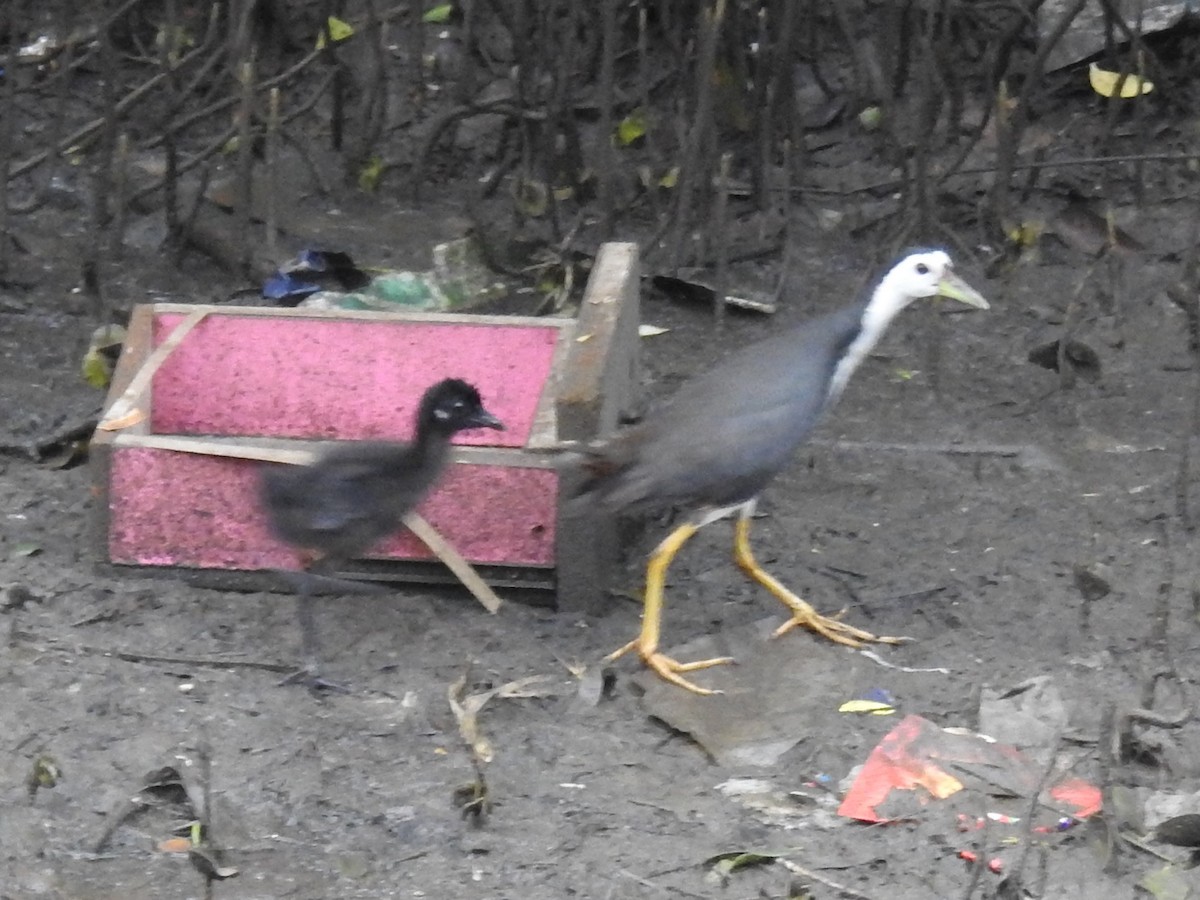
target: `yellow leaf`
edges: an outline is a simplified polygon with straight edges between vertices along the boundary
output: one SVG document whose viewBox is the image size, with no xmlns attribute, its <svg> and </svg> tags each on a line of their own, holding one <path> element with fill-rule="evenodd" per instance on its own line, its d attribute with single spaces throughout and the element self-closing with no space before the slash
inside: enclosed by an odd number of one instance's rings
<svg viewBox="0 0 1200 900">
<path fill-rule="evenodd" d="M 622 119 L 617 128 L 617 137 L 620 145 L 627 146 L 646 135 L 647 125 L 643 111 L 638 108 Z"/>
<path fill-rule="evenodd" d="M 680 166 L 672 166 L 658 181 L 659 186 L 666 189 L 672 189 L 677 186 L 680 172 Z"/>
<path fill-rule="evenodd" d="M 368 193 L 373 192 L 376 188 L 385 168 L 383 160 L 377 156 L 372 156 L 363 166 L 358 177 L 359 188 Z"/>
<path fill-rule="evenodd" d="M 844 713 L 868 713 L 874 715 L 892 715 L 896 709 L 890 704 L 874 701 L 861 699 L 848 701 L 842 704 L 838 711 Z"/>
<path fill-rule="evenodd" d="M 115 367 L 115 359 L 125 338 L 125 329 L 118 325 L 106 325 L 98 328 L 93 332 L 89 345 L 81 364 L 81 374 L 86 382 L 95 388 L 103 388 L 108 386 Z"/>
<path fill-rule="evenodd" d="M 427 10 L 422 16 L 421 22 L 428 24 L 441 24 L 448 21 L 453 11 L 453 4 L 449 3 L 444 3 L 433 7 Z"/>
<path fill-rule="evenodd" d="M 514 201 L 517 208 L 524 215 L 535 218 L 545 215 L 549 207 L 550 192 L 545 183 L 529 179 L 521 178 L 514 182 L 512 188 Z"/>
<path fill-rule="evenodd" d="M 1044 223 L 1039 221 L 1025 221 L 1008 228 L 1008 237 L 1012 243 L 1024 248 L 1032 247 L 1036 244 L 1045 227 Z"/>
<path fill-rule="evenodd" d="M 346 39 L 354 34 L 353 26 L 342 20 L 330 15 L 327 26 L 329 35 L 333 42 L 336 43 Z M 326 32 L 323 30 L 319 33 L 316 46 L 319 50 L 325 46 L 325 40 Z"/>
<path fill-rule="evenodd" d="M 1121 84 L 1119 97 L 1127 99 L 1151 92 L 1154 88 L 1153 83 L 1134 74 L 1126 74 L 1123 79 L 1120 73 L 1102 69 L 1094 62 L 1089 65 L 1089 78 L 1090 84 L 1094 91 L 1104 97 L 1112 97 L 1116 95 L 1119 81 Z"/>
<path fill-rule="evenodd" d="M 862 127 L 868 131 L 874 131 L 878 129 L 882 123 L 883 115 L 882 109 L 877 106 L 870 106 L 862 110 L 858 115 L 858 119 Z"/>
</svg>

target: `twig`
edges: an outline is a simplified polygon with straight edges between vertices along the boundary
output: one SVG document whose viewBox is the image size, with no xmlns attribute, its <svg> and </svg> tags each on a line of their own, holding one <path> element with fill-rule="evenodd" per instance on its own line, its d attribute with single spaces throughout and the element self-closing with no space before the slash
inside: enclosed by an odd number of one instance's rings
<svg viewBox="0 0 1200 900">
<path fill-rule="evenodd" d="M 711 8 L 701 3 L 699 15 L 700 39 L 695 78 L 696 88 L 696 103 L 692 128 L 685 147 L 676 189 L 676 202 L 671 214 L 673 231 L 668 269 L 675 273 L 682 264 L 684 236 L 688 229 L 693 194 L 696 189 L 697 176 L 701 173 L 707 182 L 709 169 L 704 160 L 703 151 L 709 141 L 713 126 L 713 86 L 718 38 L 723 24 L 726 8 L 726 0 L 714 0 Z"/>
<path fill-rule="evenodd" d="M 295 664 L 282 664 L 251 660 L 244 660 L 198 657 L 180 657 L 141 653 L 70 642 L 52 638 L 42 638 L 55 649 L 73 653 L 82 653 L 116 659 L 126 662 L 186 667 L 199 667 L 223 669 L 251 669 L 285 674 L 295 672 Z M 19 637 L 30 642 L 37 642 L 39 638 L 20 632 Z"/>
<path fill-rule="evenodd" d="M 1104 830 L 1104 837 L 1105 860 L 1103 870 L 1109 876 L 1117 873 L 1119 844 L 1118 835 L 1118 824 L 1115 818 L 1115 807 L 1113 801 L 1113 779 L 1119 755 L 1117 723 L 1115 705 L 1112 701 L 1106 701 L 1101 713 L 1098 748 L 1102 812 L 1099 821 Z"/>
<path fill-rule="evenodd" d="M 732 153 L 724 152 L 720 159 L 714 215 L 717 242 L 716 253 L 716 282 L 714 292 L 713 311 L 715 328 L 719 332 L 725 327 L 726 297 L 728 290 L 729 239 L 728 204 L 728 190 L 732 160 Z"/>
<path fill-rule="evenodd" d="M 1060 733 L 1050 745 L 1047 762 L 1032 793 L 1023 821 L 1024 835 L 1021 850 L 1011 871 L 1009 877 L 1016 879 L 1019 885 L 1029 854 L 1035 842 L 1034 831 L 1035 816 L 1041 806 L 1040 795 L 1047 786 L 1053 774 L 1062 740 Z M 1112 809 L 1106 805 L 1105 809 Z"/>
<path fill-rule="evenodd" d="M 962 900 L 970 900 L 978 886 L 987 865 L 988 842 L 990 833 L 991 819 L 985 815 L 982 818 L 983 827 L 975 844 L 977 848 L 976 857 L 971 867 L 971 876 L 963 892 Z"/>
<path fill-rule="evenodd" d="M 785 858 L 780 857 L 774 861 L 792 873 L 814 881 L 833 890 L 838 891 L 841 896 L 857 900 L 876 900 L 871 895 L 865 894 L 847 886 L 821 875 L 814 871 Z"/>
</svg>

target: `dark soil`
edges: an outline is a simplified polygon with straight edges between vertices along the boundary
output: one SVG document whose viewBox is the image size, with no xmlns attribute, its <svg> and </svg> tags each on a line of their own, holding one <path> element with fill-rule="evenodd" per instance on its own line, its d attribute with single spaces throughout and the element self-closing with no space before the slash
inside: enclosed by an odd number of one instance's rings
<svg viewBox="0 0 1200 900">
<path fill-rule="evenodd" d="M 1124 756 L 1104 772 L 1101 713 L 1150 706 L 1167 717 L 1191 707 L 1188 692 L 1199 678 L 1196 541 L 1181 515 L 1180 496 L 1200 503 L 1185 464 L 1197 388 L 1184 315 L 1163 293 L 1187 247 L 1195 205 L 1162 200 L 1120 207 L 1117 218 L 1150 249 L 1099 262 L 1049 236 L 1039 252 L 987 278 L 978 241 L 951 247 L 963 275 L 993 302 L 991 312 L 946 316 L 921 307 L 902 315 L 815 439 L 765 494 L 755 538 L 763 563 L 815 605 L 869 629 L 916 639 L 878 654 L 896 666 L 949 669 L 949 674 L 900 672 L 800 633 L 780 643 L 813 671 L 802 702 L 822 711 L 774 767 L 721 767 L 695 741 L 645 714 L 635 660 L 618 662 L 613 692 L 596 705 L 581 697 L 576 671 L 628 640 L 638 628 L 638 603 L 616 597 L 607 614 L 589 619 L 511 603 L 493 618 L 460 591 L 416 589 L 330 600 L 321 614 L 329 677 L 354 686 L 351 695 L 320 697 L 276 683 L 300 650 L 291 599 L 283 595 L 226 593 L 159 579 L 98 572 L 89 530 L 96 511 L 87 467 L 25 458 L 20 446 L 87 418 L 103 398 L 77 375 L 96 311 L 73 294 L 86 212 L 67 195 L 24 221 L 15 287 L 0 291 L 0 435 L 11 452 L 0 457 L 0 668 L 3 768 L 0 820 L 0 898 L 199 898 L 206 888 L 185 855 L 155 849 L 188 816 L 181 798 L 168 796 L 122 819 L 122 807 L 156 769 L 173 766 L 194 786 L 211 752 L 212 832 L 239 876 L 213 885 L 215 898 L 482 898 L 839 897 L 835 882 L 872 899 L 993 896 L 1002 879 L 984 871 L 978 889 L 958 851 L 987 839 L 998 853 L 1004 834 L 961 834 L 938 809 L 887 827 L 867 827 L 802 804 L 785 820 L 732 798 L 718 786 L 743 775 L 764 779 L 784 798 L 825 775 L 836 790 L 897 719 L 836 715 L 838 705 L 874 686 L 889 689 L 901 709 L 946 726 L 975 727 L 981 690 L 1050 675 L 1070 713 L 1060 759 L 1078 776 L 1140 791 L 1120 809 L 1139 807 L 1150 789 L 1191 795 L 1200 789 L 1198 728 L 1134 727 Z M 874 270 L 886 242 L 816 227 L 823 218 L 809 198 L 797 205 L 788 287 L 774 318 L 732 314 L 719 335 L 706 308 L 645 294 L 643 320 L 671 330 L 644 343 L 647 397 L 659 397 L 727 351 L 850 298 Z M 431 239 L 463 232 L 465 191 L 445 187 L 438 201 L 415 213 L 396 200 L 308 196 L 295 214 L 308 231 L 374 265 L 424 267 Z M 732 565 L 728 524 L 706 528 L 679 556 L 668 585 L 665 645 L 726 634 L 783 611 Z M 1129 898 L 1162 861 L 1122 843 L 1114 863 L 1104 852 L 1105 823 L 1116 829 L 1117 807 L 1100 822 L 1078 825 L 1030 853 L 1019 879 L 1046 898 Z M 137 222 L 126 255 L 111 263 L 107 300 L 115 309 L 152 299 L 210 302 L 246 286 L 192 253 L 176 268 Z M 458 789 L 476 777 L 446 695 L 466 673 L 470 693 L 534 675 L 548 676 L 543 697 L 491 700 L 479 720 L 495 754 L 485 773 L 493 809 L 482 821 L 463 815 Z M 1067 385 L 1026 356 L 1067 329 L 1097 353 L 1102 374 Z M 819 878 L 768 865 L 739 869 L 722 885 L 704 861 L 729 850 L 782 851 Z M 668 523 L 653 519 L 629 552 L 625 586 L 637 596 L 645 557 Z M 1076 567 L 1101 567 L 1112 592 L 1086 602 L 1075 582 Z M 779 271 L 777 257 L 735 268 L 733 282 L 769 284 Z M 29 793 L 27 777 L 47 755 L 62 770 L 56 786 Z M 698 677 L 736 693 L 738 667 Z M 1176 876 L 1200 891 L 1200 876 L 1184 870 Z"/>
<path fill-rule="evenodd" d="M 217 886 L 216 897 L 525 897 L 785 896 L 791 875 L 776 866 L 738 872 L 726 890 L 707 882 L 704 860 L 724 850 L 796 848 L 793 859 L 871 897 L 957 897 L 971 875 L 955 854 L 964 838 L 916 822 L 870 829 L 824 815 L 784 832 L 716 790 L 731 777 L 754 774 L 792 791 L 822 771 L 842 779 L 895 720 L 828 716 L 770 771 L 732 771 L 713 764 L 700 747 L 642 714 L 631 661 L 620 663 L 613 697 L 593 707 L 581 700 L 566 663 L 593 663 L 637 629 L 637 605 L 617 600 L 606 616 L 585 620 L 511 603 L 494 619 L 456 592 L 399 591 L 395 596 L 335 599 L 323 617 L 331 676 L 354 684 L 355 694 L 319 699 L 235 661 L 290 664 L 298 641 L 288 598 L 193 589 L 173 581 L 97 575 L 87 534 L 93 510 L 86 466 L 63 470 L 10 457 L 3 462 L 4 658 L 7 810 L 3 818 L 4 892 L 11 897 L 198 896 L 203 883 L 184 858 L 152 849 L 177 821 L 164 809 L 128 818 L 96 857 L 87 852 L 148 772 L 170 764 L 195 779 L 198 746 L 212 747 L 213 830 L 242 874 Z M 1103 378 L 1063 392 L 1054 374 L 1024 361 L 1044 322 L 1060 316 L 1082 270 L 1068 261 L 1022 267 L 1000 281 L 966 271 L 995 304 L 992 312 L 951 317 L 941 322 L 941 398 L 932 397 L 922 336 L 932 317 L 919 310 L 902 317 L 815 441 L 768 491 L 756 541 L 772 570 L 814 602 L 877 631 L 912 635 L 916 642 L 880 652 L 898 665 L 950 668 L 950 676 L 885 670 L 802 634 L 785 637 L 791 652 L 829 660 L 806 699 L 832 708 L 871 685 L 891 689 L 902 708 L 946 725 L 972 725 L 979 689 L 1050 674 L 1067 699 L 1080 775 L 1096 777 L 1098 720 L 1102 705 L 1140 706 L 1148 677 L 1168 658 L 1185 684 L 1195 679 L 1196 624 L 1188 593 L 1195 577 L 1191 540 L 1175 520 L 1179 462 L 1195 388 L 1181 314 L 1161 297 L 1156 267 L 1130 263 L 1113 316 L 1096 317 L 1077 333 L 1101 355 Z M 785 307 L 775 320 L 735 317 L 718 337 L 705 311 L 648 298 L 644 318 L 672 330 L 645 344 L 651 393 L 657 393 L 723 352 L 841 299 L 860 276 L 863 253 L 840 237 L 799 248 Z M 666 641 L 680 642 L 780 612 L 729 563 L 727 526 L 717 524 L 696 537 L 671 572 Z M 47 317 L 35 304 L 5 316 L 5 333 L 27 333 L 6 348 L 5 406 L 32 422 L 97 399 L 74 383 L 76 319 Z M 463 820 L 452 794 L 474 775 L 446 699 L 469 662 L 473 690 L 536 674 L 549 675 L 554 697 L 493 701 L 480 716 L 496 755 L 486 772 L 495 807 L 482 826 Z M 1054 846 L 1046 862 L 1047 896 L 1128 897 L 1153 858 L 1127 854 L 1110 878 L 1082 827 Z M 1191 792 L 1200 776 L 1192 725 L 1178 733 L 1154 732 L 1171 767 L 1139 770 L 1155 786 Z M 1071 577 L 1074 565 L 1109 565 L 1113 592 L 1086 607 Z M 52 754 L 64 773 L 57 786 L 26 803 L 23 779 L 41 754 Z M 630 555 L 627 588 L 638 590 L 641 560 L 663 529 L 653 522 Z M 1154 612 L 1164 583 L 1171 612 L 1166 652 L 1152 640 Z M 1169 241 L 1173 212 L 1142 210 L 1142 229 Z M 24 385 L 46 378 L 58 386 L 51 395 L 30 394 Z M 1177 689 L 1158 695 L 1168 712 L 1180 705 Z M 717 676 L 736 691 L 737 668 Z M 921 444 L 909 452 L 872 445 Z M 988 451 L 1018 446 L 1019 457 Z M 943 453 L 952 444 L 981 452 Z"/>
</svg>

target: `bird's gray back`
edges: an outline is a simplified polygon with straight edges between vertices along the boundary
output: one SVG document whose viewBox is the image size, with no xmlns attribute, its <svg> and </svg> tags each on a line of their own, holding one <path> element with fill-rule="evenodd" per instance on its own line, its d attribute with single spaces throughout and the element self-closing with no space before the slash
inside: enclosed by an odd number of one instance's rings
<svg viewBox="0 0 1200 900">
<path fill-rule="evenodd" d="M 668 405 L 615 442 L 630 441 L 634 460 L 614 474 L 610 484 L 599 486 L 599 499 L 614 508 L 655 504 L 728 506 L 755 496 L 791 458 L 795 450 L 819 423 L 827 403 L 827 386 L 842 352 L 858 333 L 861 307 L 832 313 L 738 351 L 683 386 Z M 613 452 L 620 455 L 622 448 L 614 445 Z"/>
</svg>

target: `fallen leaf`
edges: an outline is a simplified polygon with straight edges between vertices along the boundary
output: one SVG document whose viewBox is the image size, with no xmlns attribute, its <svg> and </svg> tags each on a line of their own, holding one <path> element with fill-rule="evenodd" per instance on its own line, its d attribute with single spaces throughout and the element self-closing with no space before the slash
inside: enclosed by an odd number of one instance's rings
<svg viewBox="0 0 1200 900">
<path fill-rule="evenodd" d="M 1139 885 L 1157 900 L 1186 900 L 1191 894 L 1187 880 L 1175 866 L 1168 864 L 1159 869 L 1146 873 Z"/>
<path fill-rule="evenodd" d="M 862 713 L 876 715 L 893 715 L 896 711 L 895 707 L 890 704 L 872 700 L 857 699 L 847 701 L 840 706 L 838 711 L 842 713 Z"/>
<path fill-rule="evenodd" d="M 385 168 L 383 159 L 378 156 L 372 156 L 363 166 L 359 173 L 358 180 L 360 189 L 368 193 L 374 192 Z"/>
<path fill-rule="evenodd" d="M 353 27 L 346 22 L 331 15 L 327 21 L 327 32 L 333 43 L 337 43 L 346 39 L 353 35 L 354 31 Z M 326 31 L 324 29 L 319 33 L 316 46 L 319 50 L 325 46 L 326 35 Z"/>
<path fill-rule="evenodd" d="M 639 337 L 652 337 L 667 333 L 669 329 L 649 324 L 641 324 L 638 329 Z"/>
<path fill-rule="evenodd" d="M 427 10 L 422 16 L 421 22 L 428 24 L 441 24 L 448 21 L 453 11 L 453 4 L 446 3 L 434 6 Z"/>
<path fill-rule="evenodd" d="M 1153 82 L 1127 72 L 1123 77 L 1121 73 L 1101 69 L 1095 61 L 1089 65 L 1089 82 L 1094 91 L 1102 96 L 1110 98 L 1116 96 L 1120 82 L 1120 97 L 1126 99 L 1132 98 L 1151 92 L 1154 88 Z"/>
<path fill-rule="evenodd" d="M 643 111 L 639 107 L 622 119 L 617 128 L 617 137 L 620 145 L 627 146 L 645 136 L 647 129 L 647 122 Z"/>
</svg>

